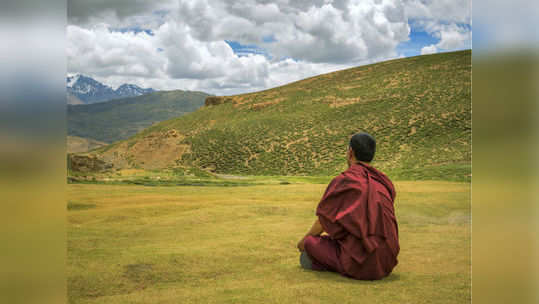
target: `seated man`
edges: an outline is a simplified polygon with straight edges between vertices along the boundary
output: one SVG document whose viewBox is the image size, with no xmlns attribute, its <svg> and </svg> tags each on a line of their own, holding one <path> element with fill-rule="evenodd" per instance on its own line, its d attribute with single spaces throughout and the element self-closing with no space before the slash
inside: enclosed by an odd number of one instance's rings
<svg viewBox="0 0 539 304">
<path fill-rule="evenodd" d="M 301 265 L 305 268 L 321 271 L 333 271 L 352 278 L 364 280 L 377 280 L 389 275 L 398 262 L 397 257 L 400 249 L 398 239 L 398 228 L 393 205 L 396 193 L 392 183 L 386 175 L 369 165 L 374 156 L 376 143 L 373 137 L 366 133 L 358 133 L 351 138 L 347 156 L 348 164 L 348 169 L 332 180 L 328 186 L 316 210 L 317 218 L 308 233 L 299 241 L 297 246 L 301 253 L 300 258 Z M 328 235 L 321 235 L 324 231 Z"/>
</svg>

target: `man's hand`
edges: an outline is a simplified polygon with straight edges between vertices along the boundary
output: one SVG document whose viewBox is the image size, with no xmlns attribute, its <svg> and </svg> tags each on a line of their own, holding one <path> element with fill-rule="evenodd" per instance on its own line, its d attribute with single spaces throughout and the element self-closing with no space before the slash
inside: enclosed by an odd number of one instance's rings
<svg viewBox="0 0 539 304">
<path fill-rule="evenodd" d="M 304 237 L 298 242 L 297 247 L 299 250 L 301 252 L 305 251 L 304 245 L 305 237 Z"/>
<path fill-rule="evenodd" d="M 318 218 L 316 218 L 311 228 L 305 236 L 298 242 L 297 247 L 301 253 L 302 252 L 305 251 L 304 244 L 305 238 L 310 235 L 311 236 L 318 236 L 322 233 L 324 232 L 323 227 L 322 227 Z"/>
</svg>

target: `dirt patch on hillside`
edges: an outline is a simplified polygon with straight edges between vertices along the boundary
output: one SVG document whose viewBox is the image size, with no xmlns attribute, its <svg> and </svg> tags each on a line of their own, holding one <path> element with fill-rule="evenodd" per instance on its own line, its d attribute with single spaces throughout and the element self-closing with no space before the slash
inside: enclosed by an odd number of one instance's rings
<svg viewBox="0 0 539 304">
<path fill-rule="evenodd" d="M 355 85 L 340 86 L 339 89 L 342 90 L 350 90 L 358 88 L 362 87 L 361 86 L 361 84 L 353 84 Z"/>
<path fill-rule="evenodd" d="M 337 97 L 333 95 L 326 95 L 328 96 L 320 97 L 312 100 L 316 102 L 319 101 L 328 104 L 331 108 L 336 108 L 353 104 L 364 102 L 359 96 L 357 97 L 343 98 Z"/>
<path fill-rule="evenodd" d="M 248 107 L 251 110 L 259 110 L 267 107 L 273 105 L 277 104 L 283 101 L 285 99 L 283 98 L 279 98 L 265 102 L 253 104 Z"/>
<path fill-rule="evenodd" d="M 114 164 L 116 168 L 130 168 L 157 169 L 175 166 L 180 162 L 183 154 L 190 152 L 190 146 L 182 143 L 184 138 L 177 130 L 172 129 L 164 132 L 154 132 L 134 142 L 124 142 L 117 146 L 107 151 L 103 152 L 100 156 L 105 162 Z"/>
<path fill-rule="evenodd" d="M 263 95 L 263 102 L 256 103 L 256 100 L 261 101 L 257 96 L 253 94 L 249 94 L 232 96 L 213 96 L 207 97 L 205 102 L 205 106 L 214 106 L 224 104 L 233 104 L 235 108 L 245 104 L 254 103 L 248 107 L 249 109 L 258 110 L 274 104 L 277 104 L 285 100 L 283 97 L 278 97 L 279 95 L 275 93 L 268 93 L 267 95 Z"/>
<path fill-rule="evenodd" d="M 423 119 L 424 115 L 421 111 L 420 113 L 414 114 L 411 115 L 411 117 L 408 122 L 408 125 L 411 126 L 415 124 L 421 120 Z"/>
<path fill-rule="evenodd" d="M 205 107 L 218 105 L 232 102 L 232 99 L 228 97 L 218 96 L 210 96 L 205 99 Z"/>
<path fill-rule="evenodd" d="M 299 143 L 303 142 L 307 142 L 309 141 L 309 137 L 302 137 L 304 138 L 300 138 L 296 140 L 291 141 L 286 144 L 286 149 L 289 149 L 291 145 L 299 144 Z"/>
<path fill-rule="evenodd" d="M 361 102 L 361 98 L 360 97 L 356 97 L 356 98 L 335 99 L 331 104 L 330 102 L 330 107 L 335 108 L 336 108 L 353 104 L 359 103 Z"/>
</svg>

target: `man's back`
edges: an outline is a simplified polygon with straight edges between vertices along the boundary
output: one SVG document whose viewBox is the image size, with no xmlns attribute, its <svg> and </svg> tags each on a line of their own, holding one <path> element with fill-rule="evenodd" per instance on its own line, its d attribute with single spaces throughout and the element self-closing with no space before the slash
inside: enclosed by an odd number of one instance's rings
<svg viewBox="0 0 539 304">
<path fill-rule="evenodd" d="M 317 211 L 321 225 L 331 238 L 337 242 L 340 248 L 339 258 L 344 274 L 359 279 L 379 279 L 388 275 L 397 264 L 397 256 L 399 251 L 398 234 L 398 228 L 393 206 L 395 191 L 392 183 L 384 174 L 369 165 L 359 163 L 353 165 L 331 182 L 318 206 Z"/>
<path fill-rule="evenodd" d="M 398 228 L 393 205 L 396 193 L 393 185 L 387 176 L 368 164 L 373 160 L 376 149 L 376 141 L 369 133 L 361 132 L 351 136 L 347 154 L 348 169 L 332 180 L 317 207 L 316 212 L 317 218 L 308 232 L 298 243 L 298 249 L 303 252 L 300 256 L 301 265 L 310 269 L 334 271 L 353 278 L 370 280 L 383 278 L 389 274 L 397 264 L 397 256 L 399 252 Z M 324 231 L 329 235 L 322 235 Z"/>
</svg>

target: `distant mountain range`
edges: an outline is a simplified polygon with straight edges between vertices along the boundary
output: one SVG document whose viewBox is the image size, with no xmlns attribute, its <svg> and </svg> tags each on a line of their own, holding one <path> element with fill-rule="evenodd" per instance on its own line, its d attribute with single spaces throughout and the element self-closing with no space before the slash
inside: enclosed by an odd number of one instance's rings
<svg viewBox="0 0 539 304">
<path fill-rule="evenodd" d="M 101 144 L 108 143 L 128 138 L 155 123 L 181 116 L 194 111 L 203 106 L 206 98 L 211 95 L 201 92 L 175 90 L 177 91 L 160 91 L 133 97 L 128 97 L 90 104 L 67 105 L 67 130 L 69 136 L 91 139 L 101 142 Z M 79 152 L 85 150 L 80 148 L 82 144 L 76 143 Z M 75 141 L 68 139 L 68 145 Z"/>
<path fill-rule="evenodd" d="M 149 88 L 142 88 L 133 84 L 123 84 L 115 90 L 111 87 L 100 82 L 90 77 L 81 74 L 66 77 L 67 82 L 68 104 L 88 104 L 122 98 L 134 97 L 156 92 L 156 90 Z"/>
</svg>

